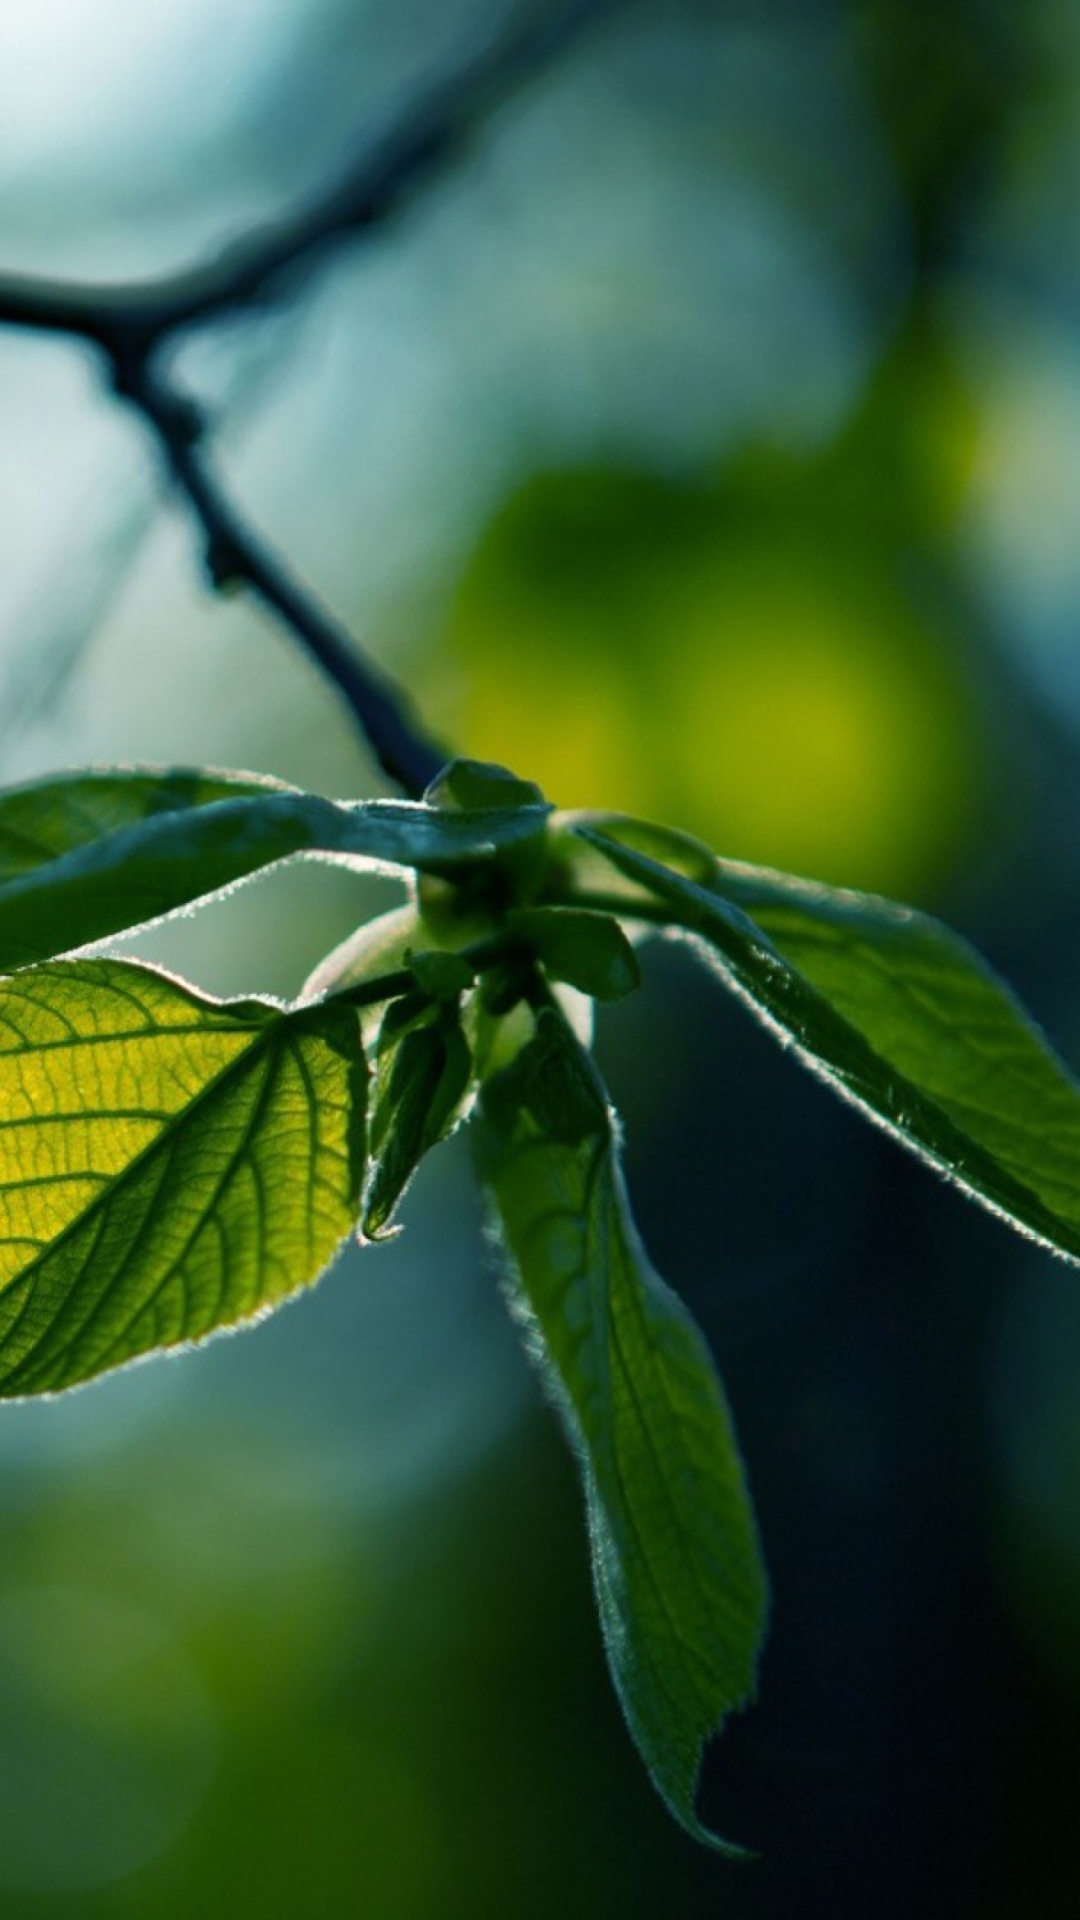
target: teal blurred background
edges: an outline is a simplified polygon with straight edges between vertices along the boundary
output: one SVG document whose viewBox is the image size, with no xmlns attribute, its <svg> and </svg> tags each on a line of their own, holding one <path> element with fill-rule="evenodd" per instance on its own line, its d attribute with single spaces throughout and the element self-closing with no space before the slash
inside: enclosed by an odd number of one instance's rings
<svg viewBox="0 0 1080 1920">
<path fill-rule="evenodd" d="M 1076 1279 L 952 1196 L 813 1085 L 675 949 L 651 950 L 644 995 L 604 1016 L 597 1045 L 625 1115 L 630 1179 L 647 1244 L 705 1325 L 734 1401 L 776 1591 L 759 1704 L 708 1757 L 703 1800 L 715 1824 L 762 1855 L 739 1869 L 697 1852 L 659 1810 L 628 1743 L 602 1667 L 574 1472 L 504 1317 L 460 1140 L 417 1179 L 400 1241 L 345 1257 L 317 1290 L 256 1331 L 0 1417 L 0 1916 L 70 1920 L 178 1920 L 196 1913 L 402 1920 L 533 1920 L 533 1916 L 1071 1919 L 1080 1903 L 1073 1809 L 1080 1777 L 1080 1299 Z M 464 161 L 374 241 L 335 250 L 277 307 L 180 343 L 175 371 L 211 408 L 234 496 L 464 750 L 510 763 L 564 804 L 617 806 L 690 828 L 727 853 L 909 898 L 960 925 L 1018 985 L 1067 1055 L 1080 1061 L 1080 243 L 1080 8 L 1070 0 L 636 0 L 496 111 Z M 513 17 L 501 0 L 167 0 L 6 0 L 0 18 L 0 269 L 99 279 L 180 269 L 320 188 L 350 149 Z M 376 776 L 330 691 L 244 599 L 208 596 L 187 518 L 164 498 L 148 448 L 75 345 L 0 333 L 0 772 L 7 782 L 87 761 L 199 762 L 262 769 L 335 795 L 377 792 Z M 133 945 L 214 991 L 294 992 L 319 954 L 397 894 L 334 871 L 294 867 Z"/>
</svg>

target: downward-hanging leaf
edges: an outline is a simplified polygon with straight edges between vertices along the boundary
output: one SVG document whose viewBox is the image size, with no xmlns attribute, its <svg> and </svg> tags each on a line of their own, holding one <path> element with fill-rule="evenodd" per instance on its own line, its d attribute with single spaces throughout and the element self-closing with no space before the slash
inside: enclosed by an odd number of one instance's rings
<svg viewBox="0 0 1080 1920">
<path fill-rule="evenodd" d="M 595 860 L 620 883 L 619 904 L 625 914 L 664 920 L 709 944 L 727 980 L 826 1078 L 967 1192 L 1054 1250 L 1080 1261 L 1080 1088 L 1011 993 L 968 945 L 932 918 L 887 902 L 721 861 L 689 839 L 641 824 L 599 817 L 577 819 L 570 831 L 584 842 L 585 861 L 570 884 L 590 898 L 599 876 Z"/>
<path fill-rule="evenodd" d="M 515 1303 L 526 1327 L 528 1343 L 552 1390 L 582 1465 L 595 1581 L 609 1664 L 634 1739 L 661 1795 L 691 1835 L 723 1847 L 699 1822 L 693 1807 L 703 1741 L 752 1694 L 765 1610 L 765 1579 L 730 1419 L 708 1352 L 684 1309 L 653 1273 L 632 1225 L 617 1164 L 612 1119 L 592 1062 L 555 1011 L 543 1011 L 533 1039 L 486 1087 L 481 1104 L 480 1159 L 514 1269 Z"/>
<path fill-rule="evenodd" d="M 150 968 L 106 960 L 45 965 L 0 982 L 0 1397 L 64 1388 L 147 1352 L 196 1339 L 266 1311 L 318 1276 L 356 1221 L 364 1157 L 365 1075 L 355 1012 L 333 1001 L 289 1013 L 258 1001 L 213 1002 Z"/>
<path fill-rule="evenodd" d="M 218 893 L 271 864 L 296 856 L 339 859 L 362 867 L 446 877 L 478 869 L 542 834 L 549 809 L 539 805 L 465 812 L 406 802 L 336 803 L 267 782 L 182 772 L 77 775 L 0 794 L 0 973 L 76 950 L 128 929 L 150 923 Z"/>
</svg>

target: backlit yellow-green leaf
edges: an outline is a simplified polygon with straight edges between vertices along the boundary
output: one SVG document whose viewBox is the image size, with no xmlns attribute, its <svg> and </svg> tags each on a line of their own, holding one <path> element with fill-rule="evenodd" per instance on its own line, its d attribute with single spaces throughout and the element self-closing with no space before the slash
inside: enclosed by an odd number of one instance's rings
<svg viewBox="0 0 1080 1920">
<path fill-rule="evenodd" d="M 150 1351 L 186 1342 L 260 1315 L 318 1276 L 356 1221 L 363 1167 L 365 1078 L 356 1013 L 333 1001 L 289 1012 L 259 1001 L 213 1002 L 151 968 L 107 960 L 46 964 L 0 982 L 0 1396 L 31 1394 L 66 1387 Z"/>
</svg>

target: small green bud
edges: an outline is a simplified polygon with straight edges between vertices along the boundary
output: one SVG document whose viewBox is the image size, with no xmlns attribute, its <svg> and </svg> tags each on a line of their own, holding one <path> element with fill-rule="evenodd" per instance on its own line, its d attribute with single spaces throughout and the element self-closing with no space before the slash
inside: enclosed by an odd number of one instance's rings
<svg viewBox="0 0 1080 1920">
<path fill-rule="evenodd" d="M 444 768 L 425 792 L 424 799 L 427 804 L 445 809 L 476 811 L 517 809 L 546 805 L 545 796 L 535 783 L 521 779 L 499 765 L 467 759 L 455 759 Z"/>
</svg>

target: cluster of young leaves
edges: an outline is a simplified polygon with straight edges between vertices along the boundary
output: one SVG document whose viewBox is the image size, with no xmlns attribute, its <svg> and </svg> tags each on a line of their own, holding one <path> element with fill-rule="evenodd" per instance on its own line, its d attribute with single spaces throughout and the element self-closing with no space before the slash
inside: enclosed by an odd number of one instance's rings
<svg viewBox="0 0 1080 1920">
<path fill-rule="evenodd" d="M 723 1848 L 694 1813 L 702 1744 L 753 1692 L 767 1597 L 754 1520 L 722 1388 L 699 1332 L 651 1268 L 632 1223 L 619 1168 L 617 1122 L 581 1031 L 581 998 L 615 1000 L 638 984 L 634 935 L 656 929 L 688 938 L 729 987 L 838 1091 L 979 1200 L 1049 1247 L 1080 1260 L 1080 1090 L 1014 999 L 971 950 L 936 922 L 901 907 L 719 860 L 685 836 L 614 816 L 554 813 L 533 785 L 477 763 L 453 762 L 421 803 L 333 803 L 258 779 L 183 771 L 84 773 L 0 794 L 0 1397 L 56 1392 L 131 1360 L 258 1317 L 316 1278 L 348 1235 L 383 1236 L 418 1162 L 473 1109 L 481 1176 L 505 1255 L 507 1296 L 580 1460 L 599 1610 L 611 1673 L 631 1731 L 659 1793 L 691 1834 Z M 408 883 L 407 905 L 364 928 L 321 964 L 296 1005 L 210 999 L 153 967 L 86 950 L 211 896 L 268 866 L 302 854 L 392 872 Z"/>
</svg>

